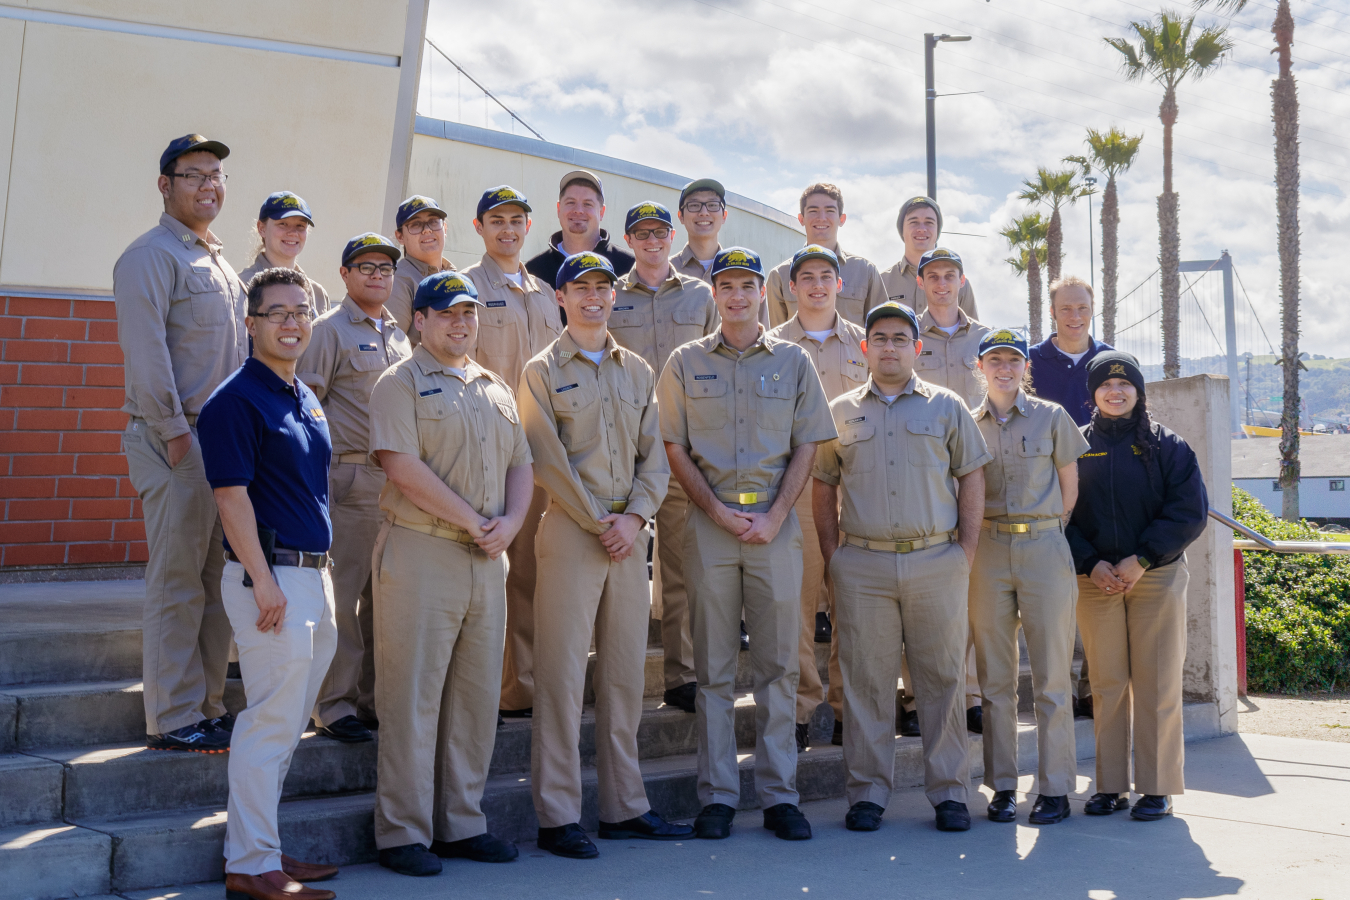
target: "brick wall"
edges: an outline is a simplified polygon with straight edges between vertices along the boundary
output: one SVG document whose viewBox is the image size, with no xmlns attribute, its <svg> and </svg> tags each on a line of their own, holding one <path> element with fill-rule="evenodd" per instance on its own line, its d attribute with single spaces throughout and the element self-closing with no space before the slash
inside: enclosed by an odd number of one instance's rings
<svg viewBox="0 0 1350 900">
<path fill-rule="evenodd" d="M 0 297 L 0 486 L 0 567 L 45 565 L 144 563 L 147 555 L 140 505 L 129 479 L 119 440 L 128 418 L 120 409 L 124 401 L 122 361 L 113 302 L 107 301 Z"/>
</svg>

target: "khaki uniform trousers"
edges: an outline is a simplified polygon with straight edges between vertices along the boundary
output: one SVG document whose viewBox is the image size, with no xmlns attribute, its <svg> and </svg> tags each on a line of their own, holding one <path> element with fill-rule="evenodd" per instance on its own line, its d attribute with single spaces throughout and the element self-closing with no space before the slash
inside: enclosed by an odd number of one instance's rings
<svg viewBox="0 0 1350 900">
<path fill-rule="evenodd" d="M 981 705 L 981 693 L 978 675 L 975 650 L 972 637 L 967 644 L 967 664 L 965 686 L 965 708 L 969 709 Z M 898 705 L 909 712 L 915 709 L 915 696 L 909 671 L 908 658 L 904 648 L 901 649 L 900 687 L 898 695 Z"/>
<path fill-rule="evenodd" d="M 372 548 L 386 515 L 379 509 L 379 496 L 386 479 L 382 470 L 373 466 L 335 461 L 330 473 L 330 516 L 333 532 L 331 554 L 334 560 L 333 578 L 337 629 L 337 651 L 320 691 L 313 718 L 323 727 L 350 715 L 369 720 L 375 718 L 374 685 L 373 590 L 371 575 Z"/>
<path fill-rule="evenodd" d="M 926 796 L 933 805 L 950 800 L 966 803 L 969 777 L 969 752 L 963 696 L 966 641 L 969 629 L 967 606 L 969 563 L 960 545 L 950 543 L 905 554 L 842 545 L 830 561 L 840 636 L 840 660 L 844 694 L 844 759 L 847 772 L 846 794 L 849 805 L 866 800 L 886 808 L 894 788 L 895 740 L 895 694 L 902 642 L 906 647 L 914 680 L 919 722 L 922 733 Z"/>
<path fill-rule="evenodd" d="M 637 733 L 643 708 L 644 673 L 649 612 L 646 552 L 650 537 L 645 528 L 639 533 L 628 559 L 614 564 L 597 536 L 581 528 L 558 505 L 551 505 L 542 521 L 535 541 L 539 570 L 550 574 L 537 582 L 534 608 L 536 633 L 549 636 L 535 647 L 536 690 L 532 727 L 531 777 L 535 810 L 541 827 L 557 827 L 581 821 L 582 789 L 579 744 L 585 677 L 593 633 L 597 657 L 594 675 L 596 755 L 600 821 L 615 823 L 642 815 L 650 809 L 638 761 Z"/>
<path fill-rule="evenodd" d="M 664 663 L 663 670 L 665 689 L 673 689 L 696 680 L 689 616 L 689 606 L 683 569 L 683 549 L 685 524 L 691 504 L 679 483 L 672 477 L 668 492 L 656 515 L 655 560 L 651 590 L 653 598 L 653 614 L 660 618 Z"/>
<path fill-rule="evenodd" d="M 534 617 L 533 608 L 536 580 L 535 538 L 542 517 L 548 505 L 548 494 L 543 488 L 535 486 L 524 524 L 510 545 L 505 555 L 507 560 L 506 593 L 506 639 L 503 661 L 500 704 L 502 710 L 519 710 L 532 707 L 534 696 Z"/>
<path fill-rule="evenodd" d="M 277 816 L 282 787 L 336 646 L 333 589 L 330 571 L 277 565 L 273 573 L 287 600 L 281 632 L 260 632 L 255 625 L 259 614 L 252 588 L 243 587 L 244 566 L 236 562 L 225 563 L 221 586 L 223 602 L 236 633 L 247 706 L 238 717 L 232 734 L 228 765 L 229 796 L 225 851 L 227 872 L 256 875 L 281 869 L 281 848 Z"/>
<path fill-rule="evenodd" d="M 685 532 L 684 554 L 698 691 L 695 710 L 698 739 L 698 799 L 703 806 L 719 802 L 737 809 L 741 798 L 735 727 L 734 695 L 739 646 L 739 623 L 744 620 L 750 639 L 749 653 L 756 710 L 755 785 L 761 807 L 800 803 L 796 787 L 795 699 L 797 690 L 802 538 L 794 509 L 770 544 L 747 544 L 717 526 L 701 509 L 691 504 Z M 742 508 L 762 512 L 770 508 L 768 503 Z"/>
<path fill-rule="evenodd" d="M 487 832 L 481 801 L 495 740 L 505 622 L 505 590 L 503 558 L 492 560 L 478 548 L 386 523 L 377 538 L 373 556 L 376 698 L 380 721 L 375 818 L 376 845 L 381 848 L 465 839 Z"/>
<path fill-rule="evenodd" d="M 1019 655 L 1017 635 L 1019 624 L 1025 635 L 1032 676 L 1037 732 L 1039 794 L 1058 797 L 1076 791 L 1077 762 L 1072 706 L 1072 656 L 1075 632 L 1074 610 L 1077 597 L 1077 582 L 1068 545 L 1060 528 L 1020 534 L 997 533 L 987 522 L 982 529 L 969 588 L 969 613 L 984 703 L 983 734 L 984 784 L 996 791 L 1018 789 L 1017 738 Z"/>
<path fill-rule="evenodd" d="M 133 418 L 128 424 L 122 441 L 131 480 L 141 500 L 147 537 L 146 598 L 143 615 L 143 696 L 148 734 L 163 734 L 225 713 L 223 694 L 232 631 L 221 597 L 221 574 L 225 565 L 222 530 L 212 489 L 206 479 L 197 428 L 191 427 L 192 444 L 186 456 L 172 469 L 167 463 L 167 445 L 141 419 Z"/>
<path fill-rule="evenodd" d="M 1096 792 L 1123 793 L 1131 789 L 1131 746 L 1133 750 L 1133 787 L 1138 794 L 1173 795 L 1184 792 L 1183 675 L 1187 635 L 1186 591 L 1189 577 L 1184 554 L 1177 562 L 1145 572 L 1133 589 L 1123 595 L 1103 593 L 1088 577 L 1078 576 L 1079 595 L 1077 615 L 1087 657 L 1091 663 L 1096 745 Z"/>
<path fill-rule="evenodd" d="M 837 636 L 832 636 L 828 664 L 829 683 L 827 695 L 818 670 L 815 647 L 815 616 L 823 606 L 833 623 L 835 616 L 833 588 L 826 578 L 824 560 L 821 554 L 811 506 L 811 492 L 809 484 L 795 506 L 803 537 L 803 576 L 800 590 L 802 625 L 799 643 L 799 679 L 796 706 L 796 723 L 808 723 L 821 703 L 828 699 L 836 721 L 842 721 L 842 682 L 839 670 Z"/>
</svg>

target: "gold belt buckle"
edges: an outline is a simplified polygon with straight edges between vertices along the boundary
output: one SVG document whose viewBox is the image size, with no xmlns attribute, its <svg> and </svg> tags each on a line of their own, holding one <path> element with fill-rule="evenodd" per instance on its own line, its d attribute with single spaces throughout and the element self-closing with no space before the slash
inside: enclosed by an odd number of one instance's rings
<svg viewBox="0 0 1350 900">
<path fill-rule="evenodd" d="M 625 513 L 628 503 L 626 500 L 614 500 L 609 502 L 610 513 Z"/>
<path fill-rule="evenodd" d="M 915 549 L 914 545 L 915 541 L 897 541 L 895 544 L 895 552 L 900 553 L 907 553 L 911 552 Z"/>
<path fill-rule="evenodd" d="M 1007 525 L 1008 533 L 1015 534 L 1022 534 L 1029 533 L 1031 529 L 1030 525 L 1025 523 L 1016 523 Z"/>
<path fill-rule="evenodd" d="M 759 492 L 741 492 L 738 496 L 738 505 L 752 505 L 759 502 Z"/>
</svg>

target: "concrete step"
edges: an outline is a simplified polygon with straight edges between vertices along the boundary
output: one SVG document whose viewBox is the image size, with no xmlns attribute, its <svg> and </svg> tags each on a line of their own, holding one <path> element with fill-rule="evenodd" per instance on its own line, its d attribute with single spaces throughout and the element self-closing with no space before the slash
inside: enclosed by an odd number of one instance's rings
<svg viewBox="0 0 1350 900">
<path fill-rule="evenodd" d="M 19 827 L 0 830 L 0 893 L 9 900 L 57 900 L 61 898 L 106 894 L 111 890 L 111 868 L 113 839 L 111 835 L 72 825 L 60 823 L 39 828 Z"/>
<path fill-rule="evenodd" d="M 141 677 L 141 620 L 144 597 L 144 581 L 106 582 L 23 584 L 0 585 L 0 685 L 57 682 L 106 681 Z"/>
<path fill-rule="evenodd" d="M 62 819 L 64 770 L 59 763 L 24 755 L 13 754 L 0 756 L 0 830 L 16 826 L 58 822 Z"/>
</svg>

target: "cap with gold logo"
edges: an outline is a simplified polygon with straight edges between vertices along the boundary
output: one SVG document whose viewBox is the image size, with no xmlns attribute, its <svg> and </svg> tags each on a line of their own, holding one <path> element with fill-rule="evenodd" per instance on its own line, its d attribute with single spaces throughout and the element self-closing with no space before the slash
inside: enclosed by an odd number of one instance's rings
<svg viewBox="0 0 1350 900">
<path fill-rule="evenodd" d="M 763 278 L 765 274 L 760 256 L 752 250 L 740 247 L 732 247 L 721 251 L 715 256 L 710 269 L 710 277 L 714 278 L 721 272 L 738 269 L 748 271 L 758 275 Z"/>
<path fill-rule="evenodd" d="M 634 206 L 628 210 L 625 221 L 625 233 L 631 233 L 640 222 L 650 220 L 661 223 L 668 227 L 673 227 L 673 218 L 668 208 L 661 204 L 653 201 L 645 201 Z"/>
<path fill-rule="evenodd" d="M 434 216 L 445 219 L 448 215 L 433 198 L 420 195 L 413 195 L 399 205 L 396 215 L 396 229 L 401 229 L 407 220 L 424 211 L 430 211 Z"/>
<path fill-rule="evenodd" d="M 280 191 L 269 194 L 259 211 L 258 221 L 277 220 L 296 217 L 302 217 L 313 227 L 314 222 L 311 212 L 305 201 L 295 193 L 288 191 Z"/>
<path fill-rule="evenodd" d="M 602 255 L 593 251 L 585 251 L 568 256 L 563 262 L 555 277 L 555 288 L 561 290 L 564 285 L 577 280 L 588 272 L 599 271 L 605 274 L 611 282 L 617 281 L 617 276 L 609 259 Z"/>
<path fill-rule="evenodd" d="M 910 306 L 889 300 L 874 307 L 868 311 L 865 320 L 865 332 L 869 333 L 874 324 L 881 319 L 889 317 L 902 318 L 910 323 L 914 331 L 916 338 L 919 332 L 918 316 Z"/>
<path fill-rule="evenodd" d="M 1024 359 L 1029 358 L 1029 351 L 1027 338 L 1018 330 L 1009 328 L 1001 328 L 990 332 L 984 337 L 978 348 L 977 354 L 981 358 L 987 353 L 995 349 L 1008 349 L 1020 354 Z"/>
<path fill-rule="evenodd" d="M 961 257 L 953 251 L 939 247 L 928 251 L 923 254 L 917 267 L 917 272 L 921 276 L 925 268 L 932 263 L 942 261 L 953 263 L 962 274 L 964 273 Z"/>
<path fill-rule="evenodd" d="M 194 133 L 183 136 L 172 141 L 161 155 L 160 160 L 160 174 L 167 174 L 174 161 L 184 154 L 202 151 L 211 153 L 221 160 L 229 156 L 231 150 L 221 142 L 210 140 L 199 134 Z"/>
<path fill-rule="evenodd" d="M 397 262 L 401 256 L 401 251 L 398 246 L 383 236 L 373 232 L 367 232 L 353 238 L 345 245 L 341 259 L 342 266 L 348 266 L 352 260 L 361 255 L 370 252 L 375 252 L 387 255 L 392 261 Z"/>
<path fill-rule="evenodd" d="M 447 271 L 429 275 L 420 282 L 417 288 L 412 305 L 414 310 L 430 308 L 435 311 L 440 311 L 461 302 L 470 302 L 482 306 L 483 302 L 479 299 L 477 289 L 470 280 L 457 272 Z"/>
<path fill-rule="evenodd" d="M 1093 395 L 1102 384 L 1111 379 L 1125 379 L 1134 385 L 1140 397 L 1145 396 L 1145 380 L 1136 358 L 1127 352 L 1118 350 L 1108 350 L 1098 354 L 1087 364 L 1087 378 L 1089 393 Z"/>
<path fill-rule="evenodd" d="M 524 195 L 508 185 L 499 185 L 484 192 L 478 203 L 475 217 L 480 223 L 484 214 L 491 210 L 504 205 L 515 205 L 521 208 L 527 214 L 531 213 L 532 209 Z"/>
<path fill-rule="evenodd" d="M 834 269 L 837 276 L 839 273 L 839 263 L 836 253 L 821 245 L 815 244 L 807 244 L 793 255 L 790 268 L 790 280 L 794 280 L 798 269 L 805 262 L 815 259 L 827 261 Z"/>
</svg>

